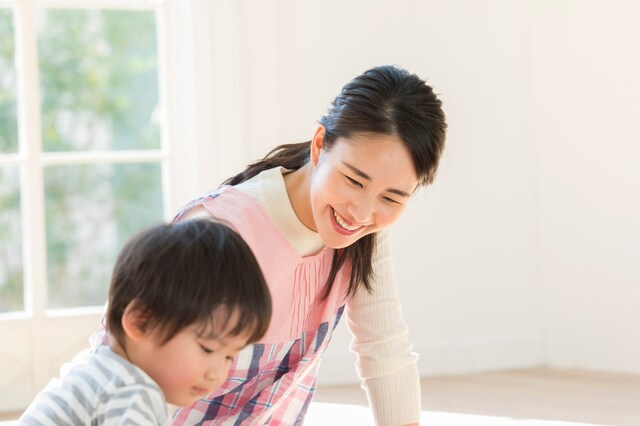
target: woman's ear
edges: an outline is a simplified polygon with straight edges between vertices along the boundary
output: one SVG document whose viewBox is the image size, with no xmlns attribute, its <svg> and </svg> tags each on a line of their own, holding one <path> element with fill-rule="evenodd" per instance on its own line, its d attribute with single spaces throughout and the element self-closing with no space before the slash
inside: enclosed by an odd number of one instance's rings
<svg viewBox="0 0 640 426">
<path fill-rule="evenodd" d="M 150 315 L 149 310 L 136 301 L 132 301 L 127 306 L 122 316 L 122 327 L 127 337 L 134 341 L 140 341 L 146 336 L 148 329 L 148 324 Z"/>
<path fill-rule="evenodd" d="M 323 125 L 319 125 L 317 128 L 311 141 L 310 154 L 310 159 L 313 166 L 317 166 L 323 146 L 325 134 L 325 128 Z"/>
</svg>

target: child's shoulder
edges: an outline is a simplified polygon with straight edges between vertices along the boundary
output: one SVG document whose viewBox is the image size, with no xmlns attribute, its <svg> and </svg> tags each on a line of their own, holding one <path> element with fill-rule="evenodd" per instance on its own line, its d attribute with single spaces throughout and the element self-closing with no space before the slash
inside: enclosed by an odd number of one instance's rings
<svg viewBox="0 0 640 426">
<path fill-rule="evenodd" d="M 53 380 L 47 388 L 54 387 L 66 388 L 71 390 L 75 393 L 90 393 L 92 397 L 98 400 L 108 398 L 110 394 L 116 392 L 119 388 L 142 384 L 149 384 L 153 387 L 157 385 L 144 371 L 119 355 L 106 345 L 102 345 L 93 352 L 85 356 L 77 362 L 73 363 L 62 373 L 60 379 Z"/>
<path fill-rule="evenodd" d="M 115 353 L 107 346 L 103 346 L 68 368 L 61 377 L 52 379 L 44 390 L 40 392 L 34 401 L 28 408 L 21 419 L 26 424 L 37 421 L 52 424 L 91 424 L 97 417 L 102 419 L 117 415 L 126 417 L 128 410 L 142 410 L 148 413 L 153 413 L 159 424 L 163 423 L 166 418 L 164 398 L 158 386 L 140 369 Z M 140 407 L 132 403 L 132 399 L 137 398 L 149 407 Z M 51 418 L 53 412 L 56 418 Z"/>
</svg>

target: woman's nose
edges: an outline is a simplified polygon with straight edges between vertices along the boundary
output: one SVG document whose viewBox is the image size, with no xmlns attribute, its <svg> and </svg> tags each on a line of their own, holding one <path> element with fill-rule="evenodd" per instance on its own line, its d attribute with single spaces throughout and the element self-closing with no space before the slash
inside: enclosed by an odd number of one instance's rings
<svg viewBox="0 0 640 426">
<path fill-rule="evenodd" d="M 373 214 L 373 204 L 371 201 L 363 199 L 348 205 L 347 209 L 352 218 L 359 224 L 366 224 L 371 222 Z"/>
</svg>

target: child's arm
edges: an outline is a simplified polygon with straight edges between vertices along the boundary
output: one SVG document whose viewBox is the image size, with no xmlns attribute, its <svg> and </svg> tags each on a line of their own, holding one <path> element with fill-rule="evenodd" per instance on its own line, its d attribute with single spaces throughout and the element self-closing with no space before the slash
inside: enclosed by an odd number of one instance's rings
<svg viewBox="0 0 640 426">
<path fill-rule="evenodd" d="M 138 425 L 142 426 L 153 425 L 164 425 L 168 424 L 168 410 L 163 397 L 158 388 L 156 388 L 143 384 L 139 384 L 121 388 L 116 392 L 111 394 L 108 399 L 101 406 L 101 412 L 97 419 L 97 423 L 105 426 L 128 425 Z"/>
</svg>

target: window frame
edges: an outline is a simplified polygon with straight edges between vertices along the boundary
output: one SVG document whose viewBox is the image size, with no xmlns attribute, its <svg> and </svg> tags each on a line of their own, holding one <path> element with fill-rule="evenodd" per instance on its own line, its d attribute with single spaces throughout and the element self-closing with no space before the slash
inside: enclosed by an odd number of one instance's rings
<svg viewBox="0 0 640 426">
<path fill-rule="evenodd" d="M 0 412 L 21 411 L 58 371 L 61 364 L 70 360 L 77 351 L 88 346 L 87 336 L 96 329 L 103 310 L 102 306 L 55 309 L 47 309 L 47 265 L 43 168 L 50 165 L 111 163 L 160 161 L 162 170 L 162 183 L 165 220 L 170 220 L 181 205 L 203 190 L 202 182 L 208 182 L 218 163 L 206 161 L 214 152 L 214 101 L 206 96 L 197 96 L 204 91 L 210 92 L 214 85 L 211 55 L 213 47 L 213 34 L 208 17 L 213 13 L 213 3 L 196 0 L 105 1 L 84 0 L 0 0 L 0 7 L 13 10 L 15 38 L 15 60 L 17 79 L 17 104 L 19 153 L 15 154 L 0 154 L 0 166 L 14 165 L 19 168 L 21 209 L 24 312 L 0 313 L 0 334 L 8 345 L 2 344 L 0 357 L 9 361 L 0 363 L 0 393 L 10 396 L 0 401 Z M 151 10 L 156 12 L 159 96 L 162 112 L 160 149 L 140 151 L 79 152 L 42 152 L 39 72 L 35 12 L 39 7 L 65 9 L 92 9 Z"/>
</svg>

